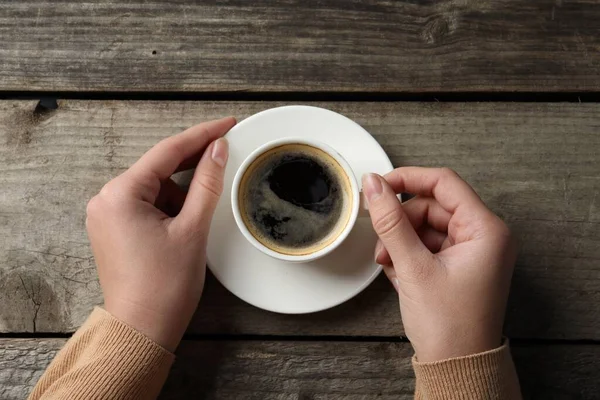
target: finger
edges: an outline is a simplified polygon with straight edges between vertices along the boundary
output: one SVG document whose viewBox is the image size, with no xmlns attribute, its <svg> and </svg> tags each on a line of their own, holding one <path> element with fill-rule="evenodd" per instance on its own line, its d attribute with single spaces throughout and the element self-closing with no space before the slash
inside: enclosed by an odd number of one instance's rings
<svg viewBox="0 0 600 400">
<path fill-rule="evenodd" d="M 447 232 L 449 222 L 452 216 L 449 212 L 442 208 L 440 204 L 433 198 L 429 197 L 421 197 L 419 196 L 402 203 L 402 208 L 409 219 L 414 229 L 418 231 L 424 226 L 430 225 L 435 230 L 442 232 L 441 235 L 445 238 L 447 236 L 443 232 Z M 378 264 L 383 265 L 391 263 L 391 259 L 387 251 L 380 240 L 379 240 L 376 246 L 375 255 L 375 260 Z M 434 252 L 433 247 L 437 253 L 440 247 L 431 243 L 424 243 L 429 250 Z M 428 237 L 434 234 L 432 232 Z"/>
<path fill-rule="evenodd" d="M 432 254 L 441 251 L 443 244 L 447 241 L 448 235 L 433 228 L 427 225 L 422 225 L 417 232 L 417 233 L 422 242 Z M 381 241 L 377 241 L 375 253 L 375 262 L 380 265 L 387 265 L 392 263 L 391 257 Z M 449 243 L 445 246 L 448 247 Z"/>
<path fill-rule="evenodd" d="M 488 233 L 494 226 L 489 223 L 497 218 L 486 206 L 469 184 L 464 181 L 453 171 L 447 168 L 436 169 L 413 167 L 403 167 L 391 172 L 386 176 L 394 190 L 412 192 L 424 197 L 434 197 L 445 210 L 453 215 L 448 224 L 448 235 L 452 244 L 464 242 Z"/>
<path fill-rule="evenodd" d="M 450 169 L 442 168 L 400 167 L 385 175 L 385 178 L 396 193 L 407 192 L 426 197 L 434 197 L 444 209 L 450 213 L 454 213 L 461 206 L 467 207 L 473 212 L 483 209 L 488 210 L 474 190 L 460 176 Z"/>
<path fill-rule="evenodd" d="M 188 129 L 181 133 L 163 140 L 156 145 L 147 152 L 133 165 L 131 169 L 153 174 L 161 180 L 170 177 L 176 170 L 180 164 L 198 154 L 209 144 L 226 133 L 237 123 L 233 117 L 228 117 L 219 120 L 211 121 L 199 124 Z"/>
<path fill-rule="evenodd" d="M 168 216 L 173 217 L 177 215 L 181 210 L 186 197 L 186 192 L 175 183 L 172 179 L 169 178 L 162 182 L 160 190 L 155 202 L 155 207 L 162 211 Z"/>
<path fill-rule="evenodd" d="M 433 228 L 427 225 L 423 225 L 418 232 L 419 237 L 425 246 L 427 247 L 430 252 L 435 253 L 439 252 L 441 248 L 443 243 L 447 237 L 447 233 L 440 232 Z"/>
<path fill-rule="evenodd" d="M 383 265 L 383 270 L 388 279 L 393 286 L 397 293 L 399 290 L 399 280 L 393 267 L 389 265 Z"/>
<path fill-rule="evenodd" d="M 449 223 L 451 219 L 452 214 L 443 208 L 437 200 L 431 197 L 425 197 L 417 196 L 403 203 L 402 206 L 404 211 L 408 217 L 414 229 L 417 230 L 423 226 L 428 225 L 440 232 L 447 232 Z"/>
<path fill-rule="evenodd" d="M 386 265 L 393 264 L 393 263 L 387 249 L 384 248 L 375 258 L 375 262 L 380 265 Z"/>
<path fill-rule="evenodd" d="M 195 169 L 199 162 L 202 156 L 205 149 L 202 149 L 202 151 L 184 160 L 177 168 L 175 172 L 176 173 L 190 170 Z"/>
<path fill-rule="evenodd" d="M 392 261 L 389 254 L 387 250 L 383 244 L 380 239 L 378 239 L 375 250 L 375 262 L 380 265 L 388 265 L 392 264 Z"/>
<path fill-rule="evenodd" d="M 184 205 L 178 217 L 179 223 L 185 227 L 195 231 L 206 232 L 208 231 L 213 214 L 223 189 L 223 183 L 225 168 L 228 157 L 228 143 L 226 139 L 220 138 L 210 144 L 201 159 L 194 173 Z"/>
<path fill-rule="evenodd" d="M 375 174 L 368 174 L 363 177 L 363 190 L 367 199 L 370 214 L 373 226 L 383 245 L 387 250 L 398 273 L 412 273 L 411 268 L 417 264 L 422 266 L 424 261 L 432 255 L 423 244 L 412 226 L 401 205 L 395 193 L 383 178 Z"/>
<path fill-rule="evenodd" d="M 141 187 L 144 200 L 154 202 L 160 187 L 159 182 L 169 178 L 177 169 L 183 163 L 187 160 L 193 160 L 195 156 L 202 153 L 207 145 L 225 134 L 237 123 L 233 116 L 221 119 L 204 123 L 192 127 L 181 133 L 163 140 L 149 150 L 129 169 L 128 175 L 142 184 L 136 185 Z"/>
</svg>

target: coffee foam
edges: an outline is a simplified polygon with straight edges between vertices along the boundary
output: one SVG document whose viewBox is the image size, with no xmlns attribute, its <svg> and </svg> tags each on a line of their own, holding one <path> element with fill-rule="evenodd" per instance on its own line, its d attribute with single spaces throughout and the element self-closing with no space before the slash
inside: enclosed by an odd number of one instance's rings
<svg viewBox="0 0 600 400">
<path fill-rule="evenodd" d="M 243 175 L 240 184 L 238 203 L 243 222 L 253 237 L 266 247 L 276 252 L 287 255 L 307 255 L 318 251 L 330 245 L 342 232 L 350 220 L 352 205 L 351 183 L 343 167 L 333 158 L 322 150 L 312 146 L 301 144 L 287 144 L 268 150 L 252 162 Z M 262 170 L 268 162 L 285 154 L 301 154 L 318 160 L 319 164 L 327 169 L 328 174 L 335 177 L 339 185 L 339 208 L 339 215 L 333 224 L 317 212 L 309 210 L 282 200 L 271 190 L 267 181 L 254 175 Z M 291 219 L 294 229 L 275 230 L 270 233 L 284 235 L 287 240 L 298 244 L 293 246 L 283 245 L 260 231 L 255 222 L 251 219 L 250 210 L 254 210 L 258 213 L 281 215 Z M 304 245 L 303 232 L 329 230 L 329 233 L 315 242 Z M 251 204 L 256 203 L 259 198 L 260 204 Z M 259 219 L 265 215 L 257 215 Z"/>
</svg>

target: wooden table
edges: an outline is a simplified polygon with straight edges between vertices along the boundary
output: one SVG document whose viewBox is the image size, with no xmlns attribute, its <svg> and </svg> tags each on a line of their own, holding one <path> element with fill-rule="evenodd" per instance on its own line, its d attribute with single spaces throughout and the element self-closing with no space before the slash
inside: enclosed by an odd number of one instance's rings
<svg viewBox="0 0 600 400">
<path fill-rule="evenodd" d="M 86 201 L 107 181 L 121 172 L 157 141 L 197 122 L 232 114 L 242 119 L 260 110 L 284 104 L 310 104 L 329 108 L 352 118 L 374 135 L 396 165 L 450 166 L 475 186 L 488 205 L 505 219 L 520 242 L 520 253 L 514 277 L 505 330 L 510 338 L 525 398 L 556 399 L 600 398 L 600 104 L 600 4 L 595 0 L 449 0 L 377 1 L 373 0 L 207 1 L 7 1 L 0 3 L 0 359 L 0 399 L 24 399 L 58 349 L 102 298 L 84 226 Z M 411 348 L 403 334 L 396 297 L 390 285 L 382 277 L 354 299 L 334 309 L 311 315 L 277 315 L 245 305 L 210 277 L 201 303 L 161 398 L 260 399 L 411 399 L 415 383 L 410 365 Z"/>
</svg>

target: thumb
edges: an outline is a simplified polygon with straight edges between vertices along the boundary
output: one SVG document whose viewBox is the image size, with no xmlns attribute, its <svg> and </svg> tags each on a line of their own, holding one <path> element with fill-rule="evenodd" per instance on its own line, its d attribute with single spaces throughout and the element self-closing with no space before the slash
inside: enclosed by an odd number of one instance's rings
<svg viewBox="0 0 600 400">
<path fill-rule="evenodd" d="M 431 254 L 419 238 L 403 209 L 394 191 L 382 177 L 376 174 L 368 174 L 363 177 L 363 191 L 366 198 L 373 226 L 383 245 L 388 252 L 393 263 L 396 271 L 400 277 L 404 274 L 411 274 L 417 264 L 424 267 Z"/>
<path fill-rule="evenodd" d="M 224 172 L 228 157 L 228 141 L 224 138 L 219 138 L 211 143 L 204 153 L 194 173 L 182 210 L 178 216 L 179 222 L 192 230 L 207 233 L 215 210 L 223 189 Z"/>
</svg>

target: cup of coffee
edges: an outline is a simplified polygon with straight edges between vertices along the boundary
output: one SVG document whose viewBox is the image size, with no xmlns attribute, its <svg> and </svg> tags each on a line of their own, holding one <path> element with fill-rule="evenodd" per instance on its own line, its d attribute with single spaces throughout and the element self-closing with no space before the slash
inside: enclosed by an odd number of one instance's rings
<svg viewBox="0 0 600 400">
<path fill-rule="evenodd" d="M 359 187 L 351 167 L 336 151 L 326 144 L 317 141 L 294 138 L 287 138 L 270 142 L 253 151 L 241 165 L 234 178 L 231 202 L 235 220 L 239 228 L 248 241 L 265 254 L 284 261 L 303 262 L 314 260 L 324 256 L 340 245 L 352 230 L 361 209 L 361 196 Z"/>
</svg>

